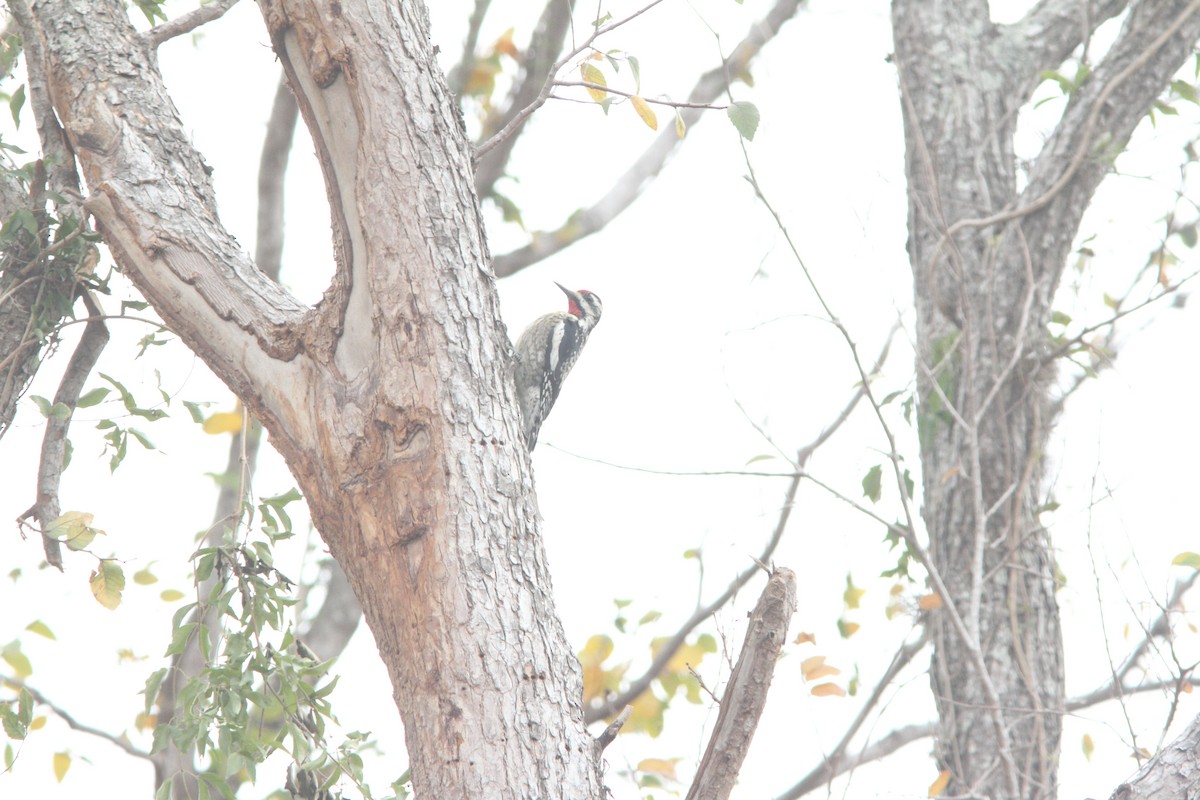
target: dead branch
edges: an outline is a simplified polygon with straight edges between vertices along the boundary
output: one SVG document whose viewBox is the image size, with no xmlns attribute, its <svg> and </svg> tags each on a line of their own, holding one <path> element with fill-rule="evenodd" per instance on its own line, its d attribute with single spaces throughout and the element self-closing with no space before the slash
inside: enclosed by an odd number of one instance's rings
<svg viewBox="0 0 1200 800">
<path fill-rule="evenodd" d="M 772 574 L 751 616 L 742 650 L 728 682 L 713 733 L 687 796 L 687 800 L 723 800 L 729 796 L 751 743 L 766 701 L 775 666 L 796 607 L 796 576 L 790 569 L 778 568 Z"/>
</svg>

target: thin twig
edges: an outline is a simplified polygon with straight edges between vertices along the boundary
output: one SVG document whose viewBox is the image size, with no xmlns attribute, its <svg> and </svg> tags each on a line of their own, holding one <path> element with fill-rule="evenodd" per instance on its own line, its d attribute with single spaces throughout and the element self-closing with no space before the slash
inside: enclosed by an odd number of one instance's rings
<svg viewBox="0 0 1200 800">
<path fill-rule="evenodd" d="M 795 243 L 778 212 L 766 197 L 756 177 L 751 159 L 742 141 L 743 155 L 753 190 L 774 221 L 819 303 L 848 346 L 868 399 L 889 445 L 888 454 L 907 525 L 901 532 L 910 550 L 925 570 L 935 591 L 943 600 L 943 609 L 968 653 L 987 702 L 997 739 L 997 749 L 1012 791 L 1016 795 L 1018 785 L 1016 764 L 1012 754 L 1008 732 L 998 692 L 987 668 L 978 638 L 974 638 L 935 564 L 916 536 L 915 513 L 908 495 L 895 435 L 884 417 L 882 407 L 870 388 L 869 377 L 857 352 L 857 347 L 847 328 L 832 311 L 803 260 Z"/>
<path fill-rule="evenodd" d="M 684 102 L 654 99 L 608 86 L 586 81 L 576 81 L 556 80 L 554 86 L 581 87 L 589 89 L 602 91 L 629 98 L 638 97 L 647 103 L 666 106 L 674 108 L 691 108 L 711 110 L 726 110 L 728 105 L 717 105 L 706 103 Z"/>
<path fill-rule="evenodd" d="M 820 782 L 827 782 L 846 769 L 855 768 L 860 762 L 856 759 L 846 759 L 846 752 L 850 743 L 896 677 L 929 642 L 929 630 L 923 627 L 920 638 L 910 643 L 902 643 L 885 672 L 876 683 L 874 689 L 832 750 L 825 756 L 821 765 L 813 770 L 782 795 L 778 800 L 793 800 L 814 788 L 811 783 L 819 776 Z"/>
<path fill-rule="evenodd" d="M 660 4 L 664 0 L 652 0 L 646 6 L 619 20 L 596 28 L 584 42 L 557 60 L 549 71 L 547 78 L 536 98 L 528 105 L 516 114 L 511 121 L 498 132 L 476 148 L 474 158 L 476 162 L 492 149 L 515 133 L 535 111 L 543 105 L 549 97 L 555 83 L 558 71 L 568 62 L 589 48 L 597 38 L 628 23 Z"/>
</svg>

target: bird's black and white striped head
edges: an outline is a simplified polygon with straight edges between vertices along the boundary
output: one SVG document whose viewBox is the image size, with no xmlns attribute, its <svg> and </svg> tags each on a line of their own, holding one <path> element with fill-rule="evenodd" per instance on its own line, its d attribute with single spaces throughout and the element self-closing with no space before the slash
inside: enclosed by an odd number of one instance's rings
<svg viewBox="0 0 1200 800">
<path fill-rule="evenodd" d="M 601 317 L 603 306 L 600 298 L 593 292 L 586 290 L 573 291 L 568 289 L 560 284 L 554 284 L 567 295 L 569 303 L 568 313 L 577 318 L 585 333 L 590 331 L 597 323 Z"/>
</svg>

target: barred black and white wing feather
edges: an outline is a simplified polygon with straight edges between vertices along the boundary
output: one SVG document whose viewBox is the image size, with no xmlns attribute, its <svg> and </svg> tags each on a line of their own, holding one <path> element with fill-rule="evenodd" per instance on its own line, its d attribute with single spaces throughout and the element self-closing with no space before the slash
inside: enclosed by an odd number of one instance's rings
<svg viewBox="0 0 1200 800">
<path fill-rule="evenodd" d="M 602 304 L 598 296 L 586 289 L 575 292 L 556 284 L 568 297 L 569 307 L 566 312 L 554 312 L 538 318 L 523 332 L 516 345 L 515 381 L 522 414 L 525 440 L 530 451 L 534 448 L 540 428 L 557 399 L 567 375 L 576 362 L 591 331 L 597 323 L 602 313 Z"/>
</svg>

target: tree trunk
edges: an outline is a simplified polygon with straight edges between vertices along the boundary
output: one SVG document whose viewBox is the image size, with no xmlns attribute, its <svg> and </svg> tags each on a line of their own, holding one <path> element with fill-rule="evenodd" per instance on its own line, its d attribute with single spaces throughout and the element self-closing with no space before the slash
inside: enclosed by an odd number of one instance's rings
<svg viewBox="0 0 1200 800">
<path fill-rule="evenodd" d="M 353 585 L 389 670 L 406 730 L 415 792 L 443 798 L 593 798 L 601 796 L 599 755 L 582 722 L 580 669 L 555 614 L 540 536 L 528 456 L 521 445 L 503 326 L 471 178 L 469 149 L 430 45 L 424 8 L 418 3 L 369 2 L 341 4 L 263 0 L 262 11 L 324 168 L 331 202 L 338 270 L 331 289 L 315 311 L 305 308 L 259 273 L 219 223 L 204 164 L 189 143 L 159 75 L 150 43 L 132 30 L 120 0 L 63 0 L 34 8 L 48 52 L 52 96 L 88 182 L 90 211 L 119 264 L 173 329 L 222 377 L 264 424 L 298 480 L 317 526 Z"/>
<path fill-rule="evenodd" d="M 952 773 L 947 795 L 995 798 L 1054 798 L 1064 696 L 1062 648 L 1054 560 L 1046 531 L 1038 522 L 1042 458 L 1050 433 L 1049 403 L 1055 363 L 1046 358 L 1050 305 L 1083 212 L 1117 152 L 1200 35 L 1196 4 L 1149 0 L 1135 5 L 1115 46 L 1071 97 L 1061 122 L 1030 170 L 1027 187 L 1019 193 L 1013 143 L 1017 114 L 1045 69 L 1056 69 L 1088 31 L 1122 9 L 1124 3 L 1100 3 L 1085 17 L 1077 4 L 1043 1 L 1018 25 L 994 25 L 985 0 L 894 0 L 895 51 L 905 120 L 911 258 L 917 314 L 919 417 L 925 519 L 932 563 L 948 590 L 944 608 L 931 614 L 935 645 L 931 679 L 940 718 L 938 767 Z"/>
</svg>

